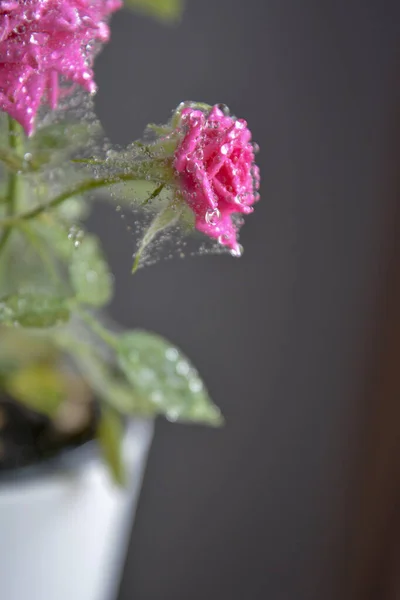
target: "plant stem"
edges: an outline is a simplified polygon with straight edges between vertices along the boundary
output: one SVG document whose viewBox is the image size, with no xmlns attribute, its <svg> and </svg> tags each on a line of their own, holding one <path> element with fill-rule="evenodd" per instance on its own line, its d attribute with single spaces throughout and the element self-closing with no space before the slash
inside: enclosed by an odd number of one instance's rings
<svg viewBox="0 0 400 600">
<path fill-rule="evenodd" d="M 79 315 L 84 322 L 89 326 L 96 335 L 106 343 L 113 348 L 116 348 L 117 344 L 117 336 L 104 327 L 104 326 L 89 313 L 79 307 L 75 306 L 75 310 Z"/>
<path fill-rule="evenodd" d="M 60 205 L 66 200 L 74 196 L 99 188 L 128 181 L 139 181 L 143 180 L 143 171 L 139 174 L 131 173 L 122 173 L 101 179 L 89 180 L 81 182 L 74 187 L 68 189 L 57 196 L 47 203 L 25 212 L 19 215 L 0 219 L 0 226 L 7 227 L 11 227 L 18 224 L 23 220 L 29 220 L 34 218 L 46 211 L 55 208 Z"/>
<path fill-rule="evenodd" d="M 0 238 L 0 255 L 4 248 L 7 243 L 12 231 L 12 229 L 11 227 L 7 227 L 2 234 Z"/>
<path fill-rule="evenodd" d="M 16 206 L 18 185 L 18 174 L 12 171 L 8 172 L 8 182 L 6 198 L 6 213 L 9 220 L 13 218 Z M 8 115 L 8 144 L 11 150 L 16 152 L 18 148 L 18 136 L 19 134 L 17 122 Z M 3 225 L 5 228 L 0 239 L 0 252 L 2 252 L 7 243 L 12 231 L 11 225 L 4 222 Z M 7 222 L 7 219 L 2 220 Z"/>
</svg>

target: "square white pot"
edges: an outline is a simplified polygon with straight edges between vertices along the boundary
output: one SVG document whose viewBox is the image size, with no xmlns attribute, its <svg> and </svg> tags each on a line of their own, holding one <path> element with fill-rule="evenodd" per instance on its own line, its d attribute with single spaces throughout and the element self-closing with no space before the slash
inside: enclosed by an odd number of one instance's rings
<svg viewBox="0 0 400 600">
<path fill-rule="evenodd" d="M 99 454 L 94 451 L 93 443 L 66 453 L 59 459 L 13 474 L 0 481 L 0 598 L 4 600 L 115 600 L 117 593 L 128 542 L 154 426 L 151 421 L 134 420 L 128 426 L 124 441 L 124 455 L 129 475 L 127 489 L 121 489 L 113 484 Z"/>
</svg>

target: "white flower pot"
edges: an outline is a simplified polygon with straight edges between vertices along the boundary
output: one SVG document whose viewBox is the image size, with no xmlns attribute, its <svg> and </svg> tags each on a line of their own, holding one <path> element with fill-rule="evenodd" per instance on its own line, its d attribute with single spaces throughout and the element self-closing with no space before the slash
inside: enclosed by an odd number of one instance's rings
<svg viewBox="0 0 400 600">
<path fill-rule="evenodd" d="M 124 453 L 129 476 L 127 490 L 120 489 L 111 482 L 106 469 L 92 443 L 67 453 L 54 461 L 0 479 L 0 598 L 4 600 L 115 600 L 119 583 L 147 456 L 153 433 L 153 422 L 134 420 L 128 427 L 124 441 Z"/>
</svg>

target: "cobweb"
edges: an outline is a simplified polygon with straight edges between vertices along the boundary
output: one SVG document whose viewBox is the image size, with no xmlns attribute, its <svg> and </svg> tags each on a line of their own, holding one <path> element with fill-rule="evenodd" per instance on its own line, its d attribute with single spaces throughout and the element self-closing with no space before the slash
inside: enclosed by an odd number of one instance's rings
<svg viewBox="0 0 400 600">
<path fill-rule="evenodd" d="M 93 97 L 78 87 L 74 93 L 62 99 L 56 112 L 42 107 L 38 120 L 37 132 L 34 138 L 53 130 L 55 135 L 62 138 L 59 144 L 56 139 L 48 161 L 29 176 L 32 189 L 44 189 L 48 197 L 52 197 L 89 179 L 115 178 L 119 175 L 128 175 L 133 164 L 137 165 L 147 157 L 145 148 L 154 140 L 155 133 L 147 130 L 142 140 L 123 147 L 112 144 L 106 135 L 95 113 Z M 132 238 L 132 258 L 134 258 L 155 217 L 172 201 L 175 191 L 167 186 L 154 198 L 149 200 L 159 184 L 145 177 L 140 181 L 121 181 L 86 193 L 84 198 L 89 198 L 89 209 L 97 201 L 107 202 L 115 208 L 115 217 L 124 221 L 126 234 Z M 163 259 L 183 258 L 189 256 L 216 254 L 229 254 L 229 250 L 194 229 L 193 213 L 187 206 L 179 220 L 157 233 L 141 254 L 139 267 L 152 265 Z M 87 216 L 88 210 L 76 211 L 77 221 L 72 230 L 81 231 L 82 224 L 77 220 Z M 44 202 L 43 195 L 38 194 L 38 203 Z M 32 152 L 28 152 L 27 160 L 34 156 L 33 147 Z"/>
</svg>

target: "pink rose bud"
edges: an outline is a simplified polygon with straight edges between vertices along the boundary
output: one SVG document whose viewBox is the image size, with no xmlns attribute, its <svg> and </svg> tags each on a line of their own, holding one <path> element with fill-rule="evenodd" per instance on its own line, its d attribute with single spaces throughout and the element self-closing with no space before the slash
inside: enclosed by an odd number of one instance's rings
<svg viewBox="0 0 400 600">
<path fill-rule="evenodd" d="M 251 133 L 245 120 L 230 116 L 226 106 L 216 105 L 208 110 L 199 105 L 192 104 L 177 112 L 178 120 L 178 127 L 182 130 L 183 136 L 175 151 L 174 164 L 184 199 L 194 212 L 196 228 L 230 249 L 233 255 L 240 256 L 242 250 L 237 240 L 238 231 L 243 221 L 241 216 L 253 212 L 253 205 L 259 198 L 258 192 L 260 180 L 259 169 L 255 162 L 256 145 L 251 143 Z"/>
<path fill-rule="evenodd" d="M 109 38 L 109 28 L 105 21 L 108 15 L 122 6 L 122 0 L 5 0 L 0 3 L 0 109 L 6 112 L 23 126 L 27 134 L 31 134 L 34 129 L 34 120 L 44 94 L 52 109 L 56 107 L 60 93 L 69 93 L 72 88 L 59 90 L 59 76 L 74 84 L 78 84 L 90 92 L 95 92 L 94 74 L 91 67 L 97 47 L 96 42 L 106 42 Z"/>
</svg>

